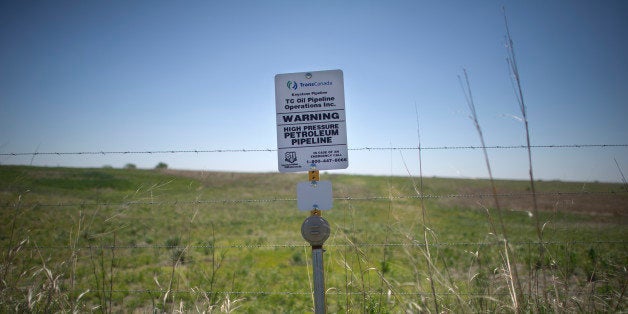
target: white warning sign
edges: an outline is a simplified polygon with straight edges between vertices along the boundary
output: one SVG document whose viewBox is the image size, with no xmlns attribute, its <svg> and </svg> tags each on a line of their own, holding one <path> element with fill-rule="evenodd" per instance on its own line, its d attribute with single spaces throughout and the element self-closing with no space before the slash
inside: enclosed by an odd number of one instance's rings
<svg viewBox="0 0 628 314">
<path fill-rule="evenodd" d="M 344 169 L 348 167 L 348 156 L 346 126 L 343 73 L 341 70 L 330 70 L 284 74 L 275 75 L 275 85 L 278 153 L 278 168 L 280 172 L 292 172 L 309 171 L 313 165 L 319 170 Z"/>
</svg>

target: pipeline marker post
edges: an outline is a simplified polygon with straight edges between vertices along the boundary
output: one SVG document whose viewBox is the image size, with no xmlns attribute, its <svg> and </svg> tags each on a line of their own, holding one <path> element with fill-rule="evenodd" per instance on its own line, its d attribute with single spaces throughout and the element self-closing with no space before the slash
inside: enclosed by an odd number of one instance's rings
<svg viewBox="0 0 628 314">
<path fill-rule="evenodd" d="M 299 183 L 298 188 L 298 197 L 299 209 L 306 208 L 307 205 L 312 203 L 311 199 L 317 198 L 317 203 L 311 205 L 312 209 L 309 217 L 305 219 L 301 227 L 301 231 L 302 237 L 312 246 L 312 262 L 314 289 L 314 308 L 316 314 L 322 313 L 326 313 L 324 274 L 323 253 L 323 245 L 330 235 L 330 225 L 322 216 L 321 209 L 330 209 L 332 200 L 331 193 L 331 182 L 327 181 L 319 182 L 317 179 L 312 181 Z M 321 193 L 309 192 L 318 189 L 323 189 L 323 185 L 328 186 L 328 190 Z M 316 173 L 316 178 L 318 178 L 318 171 L 314 170 Z M 312 171 L 310 171 L 310 178 L 312 178 Z M 299 186 L 302 191 L 299 194 Z M 323 204 L 320 208 L 318 203 Z M 306 188 L 309 184 L 310 189 Z M 323 184 L 320 183 L 327 182 Z"/>
<path fill-rule="evenodd" d="M 301 226 L 301 235 L 312 246 L 312 260 L 314 288 L 314 306 L 315 314 L 326 314 L 323 252 L 323 245 L 330 235 L 330 225 L 322 216 L 322 210 L 330 210 L 333 205 L 332 185 L 330 181 L 320 181 L 319 170 L 344 169 L 348 167 L 348 156 L 343 73 L 340 69 L 323 71 L 281 74 L 275 75 L 275 90 L 277 133 L 278 171 L 283 172 L 299 172 L 308 171 L 308 181 L 297 183 L 297 203 L 299 210 L 310 210 L 310 216 L 305 219 Z"/>
</svg>

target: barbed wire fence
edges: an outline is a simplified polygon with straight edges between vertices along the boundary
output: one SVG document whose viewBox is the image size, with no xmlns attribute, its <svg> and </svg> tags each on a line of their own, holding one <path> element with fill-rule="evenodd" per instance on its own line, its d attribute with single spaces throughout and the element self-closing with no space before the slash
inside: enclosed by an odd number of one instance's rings
<svg viewBox="0 0 628 314">
<path fill-rule="evenodd" d="M 273 203 L 297 202 L 297 198 L 257 198 L 245 199 L 223 198 L 221 199 L 194 199 L 170 201 L 64 202 L 53 203 L 37 202 L 23 203 L 19 206 L 32 207 L 70 209 L 77 207 L 96 206 L 144 206 L 224 204 Z M 73 250 L 77 251 L 104 250 L 122 250 L 225 249 L 267 249 L 290 248 L 307 248 L 308 244 L 300 243 L 278 243 L 210 245 L 115 245 L 76 246 L 66 245 L 40 246 L 23 246 L 24 250 Z M 15 156 L 39 156 L 54 155 L 58 156 L 87 155 L 139 155 L 240 153 L 277 152 L 274 148 L 243 149 L 215 149 L 112 151 L 34 152 L 0 152 L 0 156 L 8 157 Z M 403 151 L 426 150 L 468 150 L 491 149 L 495 150 L 534 149 L 586 149 L 627 148 L 628 144 L 553 144 L 549 145 L 534 145 L 529 147 L 525 145 L 463 146 L 399 147 L 368 147 L 348 148 L 352 151 Z M 528 191 L 519 193 L 504 193 L 442 194 L 367 196 L 354 196 L 334 197 L 335 201 L 353 202 L 358 201 L 375 202 L 380 201 L 437 199 L 480 199 L 497 197 L 504 198 L 524 198 L 533 196 Z M 218 293 L 230 295 L 310 295 L 312 291 L 213 291 L 158 289 L 125 289 L 105 290 L 96 288 L 89 290 L 93 293 L 152 294 L 165 294 L 169 293 L 186 294 Z M 362 247 L 378 247 L 382 248 L 395 247 L 483 247 L 504 245 L 503 241 L 483 241 L 481 242 L 440 242 L 427 244 L 418 242 L 380 243 L 357 243 Z M 619 245 L 625 247 L 628 243 L 626 239 L 612 241 L 519 241 L 509 242 L 514 246 L 533 246 L 598 245 L 602 244 Z M 536 196 L 558 197 L 567 196 L 575 197 L 596 196 L 628 196 L 628 190 L 620 191 L 574 192 L 568 191 L 546 192 L 536 192 Z M 326 293 L 342 295 L 352 294 L 361 295 L 369 291 L 348 291 L 334 290 Z M 325 247 L 349 247 L 357 244 L 329 243 Z M 483 294 L 455 292 L 456 295 L 465 295 L 471 297 L 482 297 Z M 15 202 L 3 201 L 0 206 L 4 208 L 15 206 Z M 453 295 L 453 292 L 437 292 L 439 296 Z M 416 295 L 416 292 L 408 293 L 400 291 L 399 295 Z M 498 292 L 493 295 L 509 296 L 504 292 Z M 1 249 L 6 251 L 12 249 L 6 246 Z M 381 293 L 381 291 L 373 291 L 372 293 Z M 587 292 L 577 291 L 583 294 Z"/>
<path fill-rule="evenodd" d="M 135 206 L 142 205 L 151 206 L 174 205 L 227 204 L 260 203 L 269 203 L 296 202 L 297 198 L 269 198 L 267 199 L 216 199 L 202 200 L 198 199 L 192 200 L 160 201 L 136 201 L 114 202 L 74 202 L 42 203 L 38 202 L 30 203 L 22 203 L 22 206 L 53 207 L 101 206 Z M 466 199 L 475 198 L 480 199 L 497 197 L 502 198 L 523 198 L 532 196 L 533 194 L 529 192 L 523 192 L 521 193 L 500 193 L 496 194 L 488 193 L 464 194 L 448 194 L 442 195 L 434 194 L 412 195 L 373 196 L 363 197 L 354 197 L 350 196 L 340 197 L 334 197 L 334 201 L 383 201 L 412 199 Z M 603 195 L 612 196 L 625 194 L 628 195 L 625 191 L 603 191 L 597 192 L 584 191 L 580 192 L 538 192 L 534 195 L 541 196 L 580 196 Z M 11 202 L 3 202 L 0 206 L 6 207 L 13 206 Z"/>
<path fill-rule="evenodd" d="M 85 151 L 63 152 L 8 152 L 0 153 L 0 156 L 22 156 L 55 155 L 61 156 L 74 155 L 116 155 L 139 154 L 185 154 L 194 153 L 198 154 L 203 153 L 242 153 L 265 152 L 276 152 L 278 149 L 270 148 L 243 148 L 241 149 L 202 149 L 180 150 L 152 150 L 134 151 L 130 150 L 122 151 Z M 422 146 L 420 150 L 468 150 L 491 149 L 528 149 L 527 145 L 505 145 L 483 146 Z M 551 144 L 547 145 L 531 145 L 530 148 L 539 149 L 543 148 L 548 149 L 571 148 L 599 148 L 628 147 L 628 144 Z M 358 151 L 419 150 L 420 147 L 406 146 L 399 147 L 367 147 L 349 148 L 348 151 Z"/>
</svg>

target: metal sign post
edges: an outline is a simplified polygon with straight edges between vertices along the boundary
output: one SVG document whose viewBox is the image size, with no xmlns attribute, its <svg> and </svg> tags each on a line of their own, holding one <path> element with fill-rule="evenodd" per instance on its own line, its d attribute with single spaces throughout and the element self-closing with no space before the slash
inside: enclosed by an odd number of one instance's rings
<svg viewBox="0 0 628 314">
<path fill-rule="evenodd" d="M 326 313 L 323 259 L 323 245 L 330 235 L 330 225 L 321 215 L 321 210 L 331 209 L 333 204 L 331 181 L 319 181 L 319 170 L 344 169 L 348 167 L 348 156 L 343 73 L 340 69 L 309 72 L 279 74 L 275 76 L 275 87 L 278 157 L 278 171 L 283 172 L 294 172 L 309 171 L 308 182 L 298 182 L 297 187 L 297 203 L 299 210 L 310 210 L 310 216 L 306 218 L 301 227 L 302 237 L 312 245 L 312 257 L 314 288 L 314 308 L 316 314 Z"/>
<path fill-rule="evenodd" d="M 330 234 L 330 225 L 321 215 L 321 211 L 317 208 L 312 209 L 310 217 L 306 218 L 301 227 L 301 231 L 303 238 L 311 244 L 312 248 L 312 262 L 313 272 L 315 313 L 317 314 L 326 313 L 325 292 L 324 276 L 323 255 L 324 250 L 322 246 L 329 236 Z M 310 178 L 314 177 L 317 179 L 312 181 L 313 186 L 318 180 L 318 170 L 310 171 Z M 315 171 L 315 175 L 311 173 Z"/>
</svg>

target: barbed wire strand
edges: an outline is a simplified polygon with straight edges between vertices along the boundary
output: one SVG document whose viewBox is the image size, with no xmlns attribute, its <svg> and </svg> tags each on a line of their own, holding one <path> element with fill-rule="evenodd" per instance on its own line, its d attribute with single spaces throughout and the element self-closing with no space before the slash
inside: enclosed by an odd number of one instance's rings
<svg viewBox="0 0 628 314">
<path fill-rule="evenodd" d="M 22 202 L 19 206 L 28 207 L 75 207 L 80 206 L 84 207 L 91 206 L 135 206 L 139 205 L 150 206 L 163 206 L 215 204 L 263 203 L 288 202 L 295 202 L 298 198 L 269 198 L 267 199 L 224 199 L 196 200 L 151 201 L 104 202 L 69 202 L 65 203 L 61 202 L 53 204 L 49 203 L 30 202 Z M 520 193 L 500 193 L 496 194 L 488 193 L 464 194 L 445 194 L 441 195 L 437 194 L 411 195 L 354 197 L 350 196 L 334 197 L 333 201 L 378 201 L 426 199 L 444 199 L 467 198 L 490 198 L 494 197 L 507 198 L 514 198 L 529 197 L 533 195 L 530 191 Z M 608 196 L 628 196 L 628 191 L 619 190 L 621 191 L 598 191 L 590 192 L 586 191 L 576 192 L 537 192 L 535 196 L 549 196 L 553 197 L 564 196 L 578 196 L 582 197 L 595 195 Z M 15 205 L 9 202 L 4 202 L 0 207 L 10 207 Z"/>
<path fill-rule="evenodd" d="M 266 249 L 289 248 L 301 248 L 311 246 L 304 242 L 302 243 L 268 244 L 242 244 L 220 245 L 196 245 L 182 246 L 160 245 L 110 245 L 88 246 L 31 246 L 22 246 L 21 249 L 50 250 L 68 249 L 77 251 L 86 250 L 137 249 L 166 249 L 170 250 L 183 249 Z M 508 242 L 509 245 L 519 246 L 536 245 L 554 246 L 565 245 L 598 245 L 602 244 L 627 245 L 628 241 L 623 240 L 607 241 L 545 241 L 541 242 L 535 241 L 520 241 Z M 363 247 L 426 247 L 425 243 L 414 242 L 408 243 L 365 243 L 356 242 L 352 243 L 331 243 L 325 244 L 325 247 L 350 247 L 354 246 Z M 468 246 L 480 247 L 504 245 L 503 241 L 494 241 L 492 242 L 441 242 L 428 244 L 429 247 L 445 247 Z M 10 249 L 6 245 L 3 249 Z"/>
<path fill-rule="evenodd" d="M 192 289 L 188 290 L 143 289 L 115 289 L 111 290 L 91 289 L 86 293 L 111 293 L 142 294 L 189 294 L 193 295 L 200 294 L 216 294 L 239 295 L 310 295 L 314 292 L 308 291 L 204 291 Z M 450 292 L 436 292 L 436 295 L 443 296 L 450 296 L 454 295 L 475 297 L 498 296 L 511 296 L 506 292 L 501 293 L 495 292 L 489 294 L 483 293 L 461 292 Z M 382 291 L 373 290 L 371 291 L 344 291 L 337 289 L 329 288 L 325 295 L 356 295 L 373 294 L 377 295 L 382 294 Z M 424 295 L 428 298 L 433 293 L 419 292 L 405 292 L 397 291 L 392 293 L 396 295 L 409 295 L 413 296 L 420 295 Z M 573 291 L 572 295 L 589 295 L 591 291 Z M 596 291 L 595 296 L 604 296 L 613 295 L 613 292 L 602 293 Z"/>
<path fill-rule="evenodd" d="M 173 294 L 218 294 L 241 295 L 310 295 L 314 292 L 302 291 L 213 291 L 185 290 L 164 290 L 159 289 L 153 290 L 149 289 L 121 290 L 122 289 L 106 290 L 98 289 L 92 290 L 90 289 L 89 293 L 109 293 L 146 294 L 150 294 L 157 293 L 162 294 L 166 293 Z M 336 289 L 326 292 L 326 295 L 353 295 L 374 294 L 381 294 L 381 291 L 343 291 Z M 437 295 L 453 295 L 476 296 L 486 296 L 486 294 L 474 293 L 442 292 L 437 293 Z M 396 292 L 393 294 L 402 295 L 413 295 L 422 294 L 424 293 L 410 292 Z M 496 296 L 500 295 L 504 296 L 508 296 L 508 293 L 492 293 L 491 295 Z"/>
<path fill-rule="evenodd" d="M 177 154 L 194 153 L 198 154 L 203 153 L 241 153 L 264 152 L 276 152 L 277 148 L 265 148 L 251 149 L 244 148 L 240 149 L 210 149 L 176 150 L 158 150 L 136 151 L 88 151 L 66 152 L 14 152 L 0 153 L 0 156 L 26 156 L 49 155 L 116 155 L 139 154 Z M 479 146 L 469 145 L 467 146 L 422 146 L 420 150 L 464 150 L 487 149 L 527 149 L 528 145 L 505 145 Z M 533 145 L 529 147 L 534 149 L 547 148 L 553 149 L 560 148 L 574 148 L 578 149 L 585 148 L 599 148 L 628 147 L 628 144 L 550 144 L 548 145 Z M 376 151 L 381 150 L 385 151 L 396 150 L 419 150 L 419 147 L 406 146 L 408 147 L 365 147 L 349 148 L 350 151 Z"/>
</svg>

